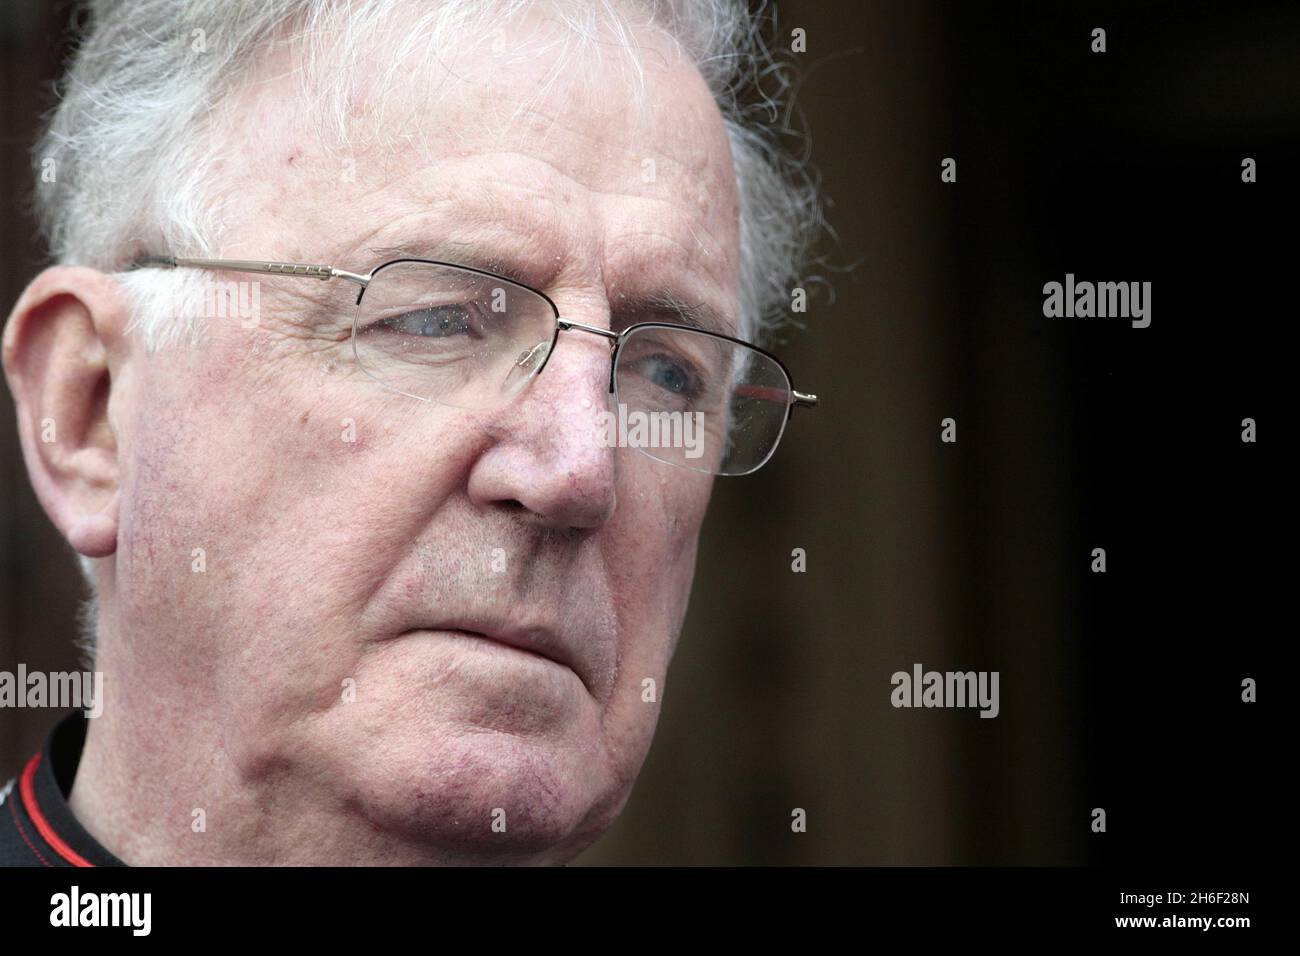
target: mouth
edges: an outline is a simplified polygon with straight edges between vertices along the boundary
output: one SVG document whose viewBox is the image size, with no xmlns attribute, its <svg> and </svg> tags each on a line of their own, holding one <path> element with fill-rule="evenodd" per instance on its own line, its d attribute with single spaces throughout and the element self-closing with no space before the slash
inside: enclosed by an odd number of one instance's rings
<svg viewBox="0 0 1300 956">
<path fill-rule="evenodd" d="M 543 627 L 514 626 L 480 621 L 448 621 L 415 629 L 419 631 L 456 634 L 490 641 L 542 659 L 572 671 L 584 685 L 590 687 L 579 662 L 574 655 L 570 654 L 554 631 Z"/>
</svg>

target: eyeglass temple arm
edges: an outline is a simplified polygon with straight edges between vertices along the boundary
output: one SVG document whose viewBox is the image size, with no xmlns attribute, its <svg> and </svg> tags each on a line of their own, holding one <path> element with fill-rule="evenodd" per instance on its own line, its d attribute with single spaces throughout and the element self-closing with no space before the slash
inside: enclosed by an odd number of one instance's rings
<svg viewBox="0 0 1300 956">
<path fill-rule="evenodd" d="M 816 406 L 818 402 L 817 396 L 792 390 L 788 393 L 784 388 L 753 385 L 740 385 L 735 388 L 735 394 L 747 398 L 785 403 L 789 395 L 793 395 L 792 405 Z"/>
<path fill-rule="evenodd" d="M 168 256 L 144 255 L 135 259 L 131 264 L 130 269 L 149 267 L 178 268 L 190 268 L 261 273 L 328 280 L 334 278 L 341 278 L 366 287 L 371 277 L 349 272 L 326 265 L 253 260 L 184 258 Z"/>
</svg>

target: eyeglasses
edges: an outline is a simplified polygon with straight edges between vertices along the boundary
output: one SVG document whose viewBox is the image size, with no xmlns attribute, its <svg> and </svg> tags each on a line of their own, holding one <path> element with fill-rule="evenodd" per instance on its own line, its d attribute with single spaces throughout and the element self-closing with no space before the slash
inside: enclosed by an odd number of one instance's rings
<svg viewBox="0 0 1300 956">
<path fill-rule="evenodd" d="M 250 272 L 325 280 L 340 279 L 360 285 L 350 341 L 359 369 L 385 389 L 422 401 L 471 410 L 492 410 L 511 402 L 546 366 L 562 331 L 580 331 L 608 339 L 612 353 L 608 389 L 618 409 L 607 413 L 595 440 L 635 448 L 653 459 L 707 474 L 733 476 L 757 472 L 774 454 L 794 406 L 816 406 L 817 396 L 796 391 L 784 363 L 767 351 L 713 330 L 665 322 L 639 322 L 616 332 L 562 318 L 555 303 L 542 291 L 484 270 L 433 260 L 405 258 L 385 262 L 364 276 L 325 265 L 248 260 L 201 259 L 148 255 L 137 258 L 130 268 L 161 267 Z"/>
</svg>

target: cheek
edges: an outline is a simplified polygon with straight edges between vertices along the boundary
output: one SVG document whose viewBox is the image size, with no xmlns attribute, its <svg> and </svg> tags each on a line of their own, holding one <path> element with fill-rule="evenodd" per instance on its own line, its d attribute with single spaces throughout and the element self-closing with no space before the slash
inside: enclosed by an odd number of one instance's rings
<svg viewBox="0 0 1300 956">
<path fill-rule="evenodd" d="M 283 645 L 294 627 L 311 634 L 314 650 L 330 653 L 331 627 L 340 646 L 351 639 L 344 622 L 355 621 L 365 601 L 446 496 L 455 469 L 457 436 L 408 405 L 377 400 L 343 372 L 272 364 L 251 374 L 246 355 L 211 352 L 184 375 L 161 369 L 150 384 L 151 407 L 135 424 L 132 447 L 124 449 L 123 508 L 118 557 L 134 585 L 130 591 L 154 603 L 137 611 L 188 618 L 188 631 L 200 620 L 236 621 L 257 628 L 250 636 Z M 440 434 L 438 455 L 420 435 Z"/>
<path fill-rule="evenodd" d="M 648 468 L 632 470 L 638 480 L 626 483 L 602 552 L 613 591 L 621 638 L 618 681 L 602 721 L 610 754 L 610 769 L 629 788 L 649 749 L 665 695 L 669 663 L 676 648 L 693 581 L 698 536 L 711 491 L 712 479 L 683 472 L 681 476 L 665 471 L 669 466 L 647 461 Z"/>
<path fill-rule="evenodd" d="M 693 580 L 698 537 L 711 492 L 713 479 L 649 460 L 630 469 L 626 490 L 622 493 L 608 539 L 615 545 L 606 548 L 605 559 L 615 591 L 622 632 L 632 636 L 623 643 L 626 662 L 646 669 L 639 677 L 660 675 L 665 671 L 684 618 Z"/>
<path fill-rule="evenodd" d="M 621 493 L 615 521 L 620 533 L 639 543 L 633 550 L 638 559 L 655 571 L 651 579 L 672 579 L 664 573 L 672 562 L 694 553 L 713 487 L 713 478 L 649 459 L 629 449 L 626 453 L 627 471 L 626 490 Z"/>
</svg>

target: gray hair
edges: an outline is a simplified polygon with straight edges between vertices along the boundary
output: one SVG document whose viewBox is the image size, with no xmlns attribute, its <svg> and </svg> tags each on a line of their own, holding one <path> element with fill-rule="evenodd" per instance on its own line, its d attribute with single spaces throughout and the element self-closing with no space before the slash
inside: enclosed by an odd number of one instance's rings
<svg viewBox="0 0 1300 956">
<path fill-rule="evenodd" d="M 632 28 L 638 21 L 661 28 L 700 72 L 720 109 L 731 146 L 740 203 L 740 278 L 738 294 L 740 335 L 758 343 L 786 321 L 792 289 L 819 279 L 804 275 L 824 223 L 815 174 L 804 156 L 787 152 L 781 140 L 790 134 L 790 64 L 778 61 L 762 36 L 769 23 L 764 0 L 753 10 L 742 0 L 245 0 L 85 0 L 89 23 L 60 87 L 61 97 L 33 154 L 38 172 L 54 169 L 54 182 L 37 175 L 36 214 L 54 260 L 119 271 L 142 250 L 217 257 L 221 238 L 221 207 L 211 139 L 204 135 L 214 107 L 235 90 L 276 42 L 297 44 L 312 80 L 311 96 L 322 123 L 340 136 L 347 121 L 347 87 L 368 39 L 398 11 L 407 16 L 385 80 L 393 80 L 405 58 L 431 56 L 466 37 L 485 37 L 522 12 L 540 9 L 566 28 L 567 48 L 554 58 L 557 72 L 574 53 L 600 57 L 610 43 L 598 30 L 611 26 L 618 48 L 636 60 Z M 196 293 L 199 280 L 191 271 L 140 270 L 120 276 L 135 305 L 131 326 L 152 352 L 196 331 L 156 304 Z M 94 562 L 82 557 L 81 566 L 94 595 Z M 94 632 L 82 636 L 82 649 L 93 653 Z"/>
</svg>

